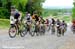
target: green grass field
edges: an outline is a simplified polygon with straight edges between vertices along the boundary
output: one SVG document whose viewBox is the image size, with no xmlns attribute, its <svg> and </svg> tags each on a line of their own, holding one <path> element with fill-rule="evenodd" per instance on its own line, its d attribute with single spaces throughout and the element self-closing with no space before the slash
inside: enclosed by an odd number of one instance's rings
<svg viewBox="0 0 75 49">
<path fill-rule="evenodd" d="M 10 23 L 8 19 L 0 19 L 0 29 L 4 29 L 9 28 L 10 24 Z"/>
</svg>

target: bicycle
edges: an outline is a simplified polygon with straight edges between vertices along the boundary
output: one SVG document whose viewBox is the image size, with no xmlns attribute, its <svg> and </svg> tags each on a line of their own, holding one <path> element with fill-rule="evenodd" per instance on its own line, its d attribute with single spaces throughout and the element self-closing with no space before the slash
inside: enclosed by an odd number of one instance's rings
<svg viewBox="0 0 75 49">
<path fill-rule="evenodd" d="M 26 33 L 22 31 L 26 30 L 25 29 L 24 24 L 22 23 L 19 24 L 21 25 L 15 24 L 11 24 L 10 29 L 9 27 L 9 32 L 8 32 L 10 37 L 12 38 L 17 37 L 15 36 L 20 34 L 21 37 L 24 37 Z M 18 25 L 18 26 L 17 27 L 17 25 Z M 21 29 L 20 30 L 20 28 L 21 28 Z"/>
<path fill-rule="evenodd" d="M 34 36 L 36 34 L 38 37 L 39 35 L 40 30 L 39 32 L 40 28 L 38 22 L 33 25 L 35 25 L 34 28 L 35 28 L 34 31 Z"/>
<path fill-rule="evenodd" d="M 60 25 L 56 25 L 57 29 L 57 36 L 60 36 L 61 34 L 61 30 Z"/>
<path fill-rule="evenodd" d="M 40 24 L 40 31 L 39 29 L 40 35 L 45 35 L 45 30 L 46 32 L 45 28 L 46 29 L 44 24 Z"/>
<path fill-rule="evenodd" d="M 33 28 L 30 24 L 30 22 L 26 22 L 24 26 L 25 29 L 21 32 L 26 34 L 23 35 L 25 36 L 28 32 L 33 38 L 34 34 L 34 30 L 31 29 Z"/>
</svg>

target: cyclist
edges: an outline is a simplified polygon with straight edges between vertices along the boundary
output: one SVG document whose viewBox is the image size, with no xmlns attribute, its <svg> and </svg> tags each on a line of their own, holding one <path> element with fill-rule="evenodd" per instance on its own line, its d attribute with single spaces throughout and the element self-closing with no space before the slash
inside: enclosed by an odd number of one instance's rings
<svg viewBox="0 0 75 49">
<path fill-rule="evenodd" d="M 58 18 L 56 22 L 57 33 L 57 37 L 59 35 L 60 37 L 61 31 L 61 22 Z"/>
<path fill-rule="evenodd" d="M 64 20 L 63 20 L 61 24 L 63 30 L 64 28 L 65 30 L 66 32 L 67 26 L 67 25 Z"/>
<path fill-rule="evenodd" d="M 49 21 L 50 20 L 46 19 L 45 24 L 47 24 L 47 27 L 49 25 Z"/>
<path fill-rule="evenodd" d="M 51 26 L 55 27 L 55 23 L 56 23 L 54 18 L 52 18 L 51 21 Z"/>
<path fill-rule="evenodd" d="M 54 18 L 52 18 L 51 21 L 51 25 L 55 26 L 55 22 L 56 23 Z"/>
<path fill-rule="evenodd" d="M 21 19 L 21 17 L 20 12 L 14 7 L 16 6 L 11 6 L 11 12 L 10 21 L 11 25 L 14 24 L 16 24 L 17 28 L 18 30 L 19 28 L 19 23 Z"/>
<path fill-rule="evenodd" d="M 61 23 L 59 19 L 57 19 L 56 24 L 57 25 L 59 25 L 59 27 Z"/>
<path fill-rule="evenodd" d="M 56 25 L 57 29 L 60 28 L 61 24 L 60 20 L 58 19 L 57 18 Z"/>
<path fill-rule="evenodd" d="M 26 18 L 25 16 L 26 23 L 29 27 L 29 30 L 31 28 L 32 20 L 31 14 L 30 13 L 26 13 Z"/>
<path fill-rule="evenodd" d="M 49 31 L 50 29 L 50 23 L 49 19 L 46 19 L 45 22 L 46 30 Z"/>
<path fill-rule="evenodd" d="M 34 13 L 32 16 L 32 18 L 34 25 L 38 25 L 39 27 L 40 21 L 39 23 L 39 18 L 38 14 Z"/>
</svg>

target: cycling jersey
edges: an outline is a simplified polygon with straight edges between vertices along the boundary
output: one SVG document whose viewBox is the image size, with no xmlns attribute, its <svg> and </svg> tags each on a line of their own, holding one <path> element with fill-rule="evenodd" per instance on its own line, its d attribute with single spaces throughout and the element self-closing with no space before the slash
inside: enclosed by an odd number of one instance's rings
<svg viewBox="0 0 75 49">
<path fill-rule="evenodd" d="M 35 21 L 39 21 L 39 17 L 37 16 L 35 16 Z"/>
<path fill-rule="evenodd" d="M 35 19 L 35 15 L 32 15 L 32 19 Z"/>
<path fill-rule="evenodd" d="M 35 19 L 35 21 L 39 21 L 39 17 L 37 15 L 33 15 L 32 18 L 33 19 Z"/>
<path fill-rule="evenodd" d="M 15 20 L 13 16 L 10 16 L 10 24 L 15 24 Z"/>
<path fill-rule="evenodd" d="M 60 22 L 57 22 L 57 25 L 60 25 Z"/>
<path fill-rule="evenodd" d="M 12 10 L 11 12 L 10 21 L 11 25 L 12 23 L 13 22 L 14 25 L 14 21 L 16 23 L 19 23 L 17 22 L 21 19 L 20 16 L 20 12 L 19 11 L 15 9 L 16 10 Z M 12 21 L 12 20 L 13 20 L 13 21 Z"/>
<path fill-rule="evenodd" d="M 49 20 L 47 18 L 45 24 L 49 24 Z"/>
<path fill-rule="evenodd" d="M 25 17 L 27 22 L 31 22 L 32 20 L 31 16 L 29 15 L 28 15 Z"/>
<path fill-rule="evenodd" d="M 55 20 L 53 18 L 52 20 L 52 24 L 55 24 Z"/>
<path fill-rule="evenodd" d="M 19 13 L 15 13 L 14 18 L 14 19 L 18 19 L 20 15 Z"/>
<path fill-rule="evenodd" d="M 11 11 L 11 15 L 14 16 L 14 19 L 18 19 L 20 15 L 19 11 L 16 9 L 13 11 Z"/>
<path fill-rule="evenodd" d="M 67 24 L 63 22 L 60 24 L 65 27 L 67 27 Z"/>
</svg>

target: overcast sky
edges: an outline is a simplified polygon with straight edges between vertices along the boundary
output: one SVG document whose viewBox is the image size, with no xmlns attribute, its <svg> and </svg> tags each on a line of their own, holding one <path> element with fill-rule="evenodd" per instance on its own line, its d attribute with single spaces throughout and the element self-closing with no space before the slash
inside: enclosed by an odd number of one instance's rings
<svg viewBox="0 0 75 49">
<path fill-rule="evenodd" d="M 43 2 L 43 6 L 44 8 L 55 7 L 63 7 L 64 8 L 69 7 L 73 7 L 73 0 L 46 0 L 44 4 Z"/>
</svg>

